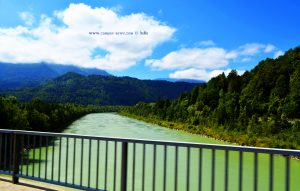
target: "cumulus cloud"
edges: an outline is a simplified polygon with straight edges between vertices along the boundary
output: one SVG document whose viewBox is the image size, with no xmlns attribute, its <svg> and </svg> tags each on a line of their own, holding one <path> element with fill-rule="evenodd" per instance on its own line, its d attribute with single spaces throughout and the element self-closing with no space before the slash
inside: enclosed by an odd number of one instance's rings
<svg viewBox="0 0 300 191">
<path fill-rule="evenodd" d="M 19 16 L 27 26 L 32 26 L 35 20 L 33 15 L 29 12 L 21 12 L 20 11 Z"/>
<path fill-rule="evenodd" d="M 277 48 L 271 44 L 250 43 L 240 46 L 235 49 L 231 50 L 227 50 L 220 47 L 216 47 L 182 48 L 176 51 L 172 51 L 160 59 L 149 59 L 145 61 L 145 64 L 153 69 L 162 70 L 174 70 L 169 76 L 171 78 L 185 78 L 203 80 L 207 80 L 218 75 L 222 73 L 228 74 L 232 69 L 226 69 L 231 61 L 248 62 L 252 60 L 253 56 L 260 54 L 265 54 L 274 52 Z M 237 70 L 238 74 L 244 73 L 244 70 Z M 210 44 L 210 40 L 203 44 Z"/>
<path fill-rule="evenodd" d="M 228 75 L 232 70 L 233 69 L 219 70 L 214 70 L 208 71 L 203 69 L 199 69 L 191 68 L 191 69 L 176 71 L 175 72 L 170 74 L 169 76 L 170 78 L 181 79 L 191 79 L 202 80 L 207 81 L 213 77 L 215 77 L 223 73 L 226 75 Z M 238 75 L 242 75 L 245 71 L 243 70 L 237 70 Z"/>
<path fill-rule="evenodd" d="M 264 52 L 267 53 L 274 52 L 272 51 L 276 50 L 276 47 L 274 45 L 270 44 L 269 44 L 265 46 Z"/>
<path fill-rule="evenodd" d="M 167 69 L 186 69 L 190 68 L 203 69 L 214 69 L 224 67 L 228 65 L 231 60 L 238 59 L 242 62 L 246 62 L 251 60 L 251 56 L 261 53 L 269 53 L 275 50 L 277 48 L 273 45 L 269 44 L 268 45 L 255 43 L 250 43 L 241 46 L 236 49 L 229 51 L 223 48 L 217 47 L 193 48 L 182 48 L 176 51 L 172 51 L 162 58 L 160 59 L 149 59 L 145 61 L 146 65 L 156 69 L 162 70 Z"/>
<path fill-rule="evenodd" d="M 257 43 L 249 43 L 244 45 L 242 45 L 237 49 L 233 51 L 237 53 L 238 54 L 244 56 L 252 56 L 259 53 L 263 52 L 267 53 L 268 52 L 272 52 L 269 50 L 273 50 L 271 51 L 275 50 L 271 48 L 273 48 L 273 45 L 269 44 L 268 45 Z"/>
<path fill-rule="evenodd" d="M 60 64 L 71 64 L 86 67 L 94 67 L 102 69 L 117 70 L 126 69 L 134 65 L 139 61 L 151 55 L 156 46 L 171 39 L 175 29 L 143 13 L 135 13 L 128 15 L 120 15 L 113 9 L 98 7 L 93 8 L 82 3 L 80 4 L 70 4 L 69 7 L 61 11 L 55 11 L 54 15 L 50 17 L 42 15 L 38 24 L 36 27 L 19 26 L 12 28 L 0 28 L 0 61 L 5 62 L 20 63 L 50 62 Z M 148 35 L 90 35 L 89 32 L 139 32 L 141 31 L 147 31 Z M 20 16 L 24 21 L 26 25 L 32 24 L 30 15 L 26 13 L 21 13 Z M 96 50 L 103 50 L 104 54 L 95 54 Z M 55 20 L 60 22 L 52 22 Z"/>
<path fill-rule="evenodd" d="M 147 65 L 153 68 L 162 70 L 163 69 L 184 69 L 193 67 L 194 68 L 202 68 L 210 69 L 223 67 L 228 65 L 229 60 L 234 58 L 237 56 L 221 48 L 216 48 L 211 48 L 183 48 L 177 51 L 171 52 L 165 56 L 161 59 L 150 59 L 146 60 L 146 65 Z"/>
<path fill-rule="evenodd" d="M 284 52 L 280 50 L 278 51 L 276 51 L 273 57 L 275 59 L 279 57 L 280 56 L 284 55 Z"/>
</svg>

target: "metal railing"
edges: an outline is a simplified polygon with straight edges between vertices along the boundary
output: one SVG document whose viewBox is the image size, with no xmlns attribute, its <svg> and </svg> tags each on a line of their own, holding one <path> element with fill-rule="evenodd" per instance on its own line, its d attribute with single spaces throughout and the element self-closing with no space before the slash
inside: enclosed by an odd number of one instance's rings
<svg viewBox="0 0 300 191">
<path fill-rule="evenodd" d="M 12 175 L 12 182 L 17 184 L 20 178 L 24 178 L 61 185 L 84 190 L 134 190 L 138 191 L 142 190 L 183 190 L 187 191 L 202 190 L 255 190 L 286 190 L 286 191 L 299 189 L 300 175 L 300 163 L 297 159 L 300 155 L 300 150 L 290 150 L 236 146 L 193 143 L 117 138 L 56 133 L 35 132 L 14 130 L 1 130 L 0 132 L 0 173 Z"/>
</svg>

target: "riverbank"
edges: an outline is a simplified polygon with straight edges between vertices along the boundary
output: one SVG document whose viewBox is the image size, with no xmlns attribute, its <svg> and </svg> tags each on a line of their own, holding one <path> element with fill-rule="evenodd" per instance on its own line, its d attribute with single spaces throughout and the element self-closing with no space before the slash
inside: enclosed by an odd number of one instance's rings
<svg viewBox="0 0 300 191">
<path fill-rule="evenodd" d="M 279 138 L 273 135 L 269 137 L 263 137 L 258 135 L 248 134 L 236 131 L 229 131 L 225 129 L 221 128 L 211 128 L 203 126 L 198 126 L 187 124 L 156 119 L 139 116 L 123 112 L 119 112 L 118 114 L 131 118 L 149 123 L 154 124 L 168 128 L 173 129 L 185 131 L 190 133 L 197 134 L 210 137 L 215 139 L 232 143 L 244 146 L 266 147 L 275 148 L 279 148 L 300 149 L 300 146 L 295 143 L 287 142 L 283 141 L 282 138 Z M 284 136 L 284 134 L 280 136 Z"/>
</svg>

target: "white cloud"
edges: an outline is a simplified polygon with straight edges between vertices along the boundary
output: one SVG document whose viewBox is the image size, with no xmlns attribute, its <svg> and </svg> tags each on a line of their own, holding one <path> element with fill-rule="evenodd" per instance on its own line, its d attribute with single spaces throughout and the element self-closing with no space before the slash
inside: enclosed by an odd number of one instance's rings
<svg viewBox="0 0 300 191">
<path fill-rule="evenodd" d="M 171 52 L 159 60 L 153 59 L 146 60 L 146 65 L 156 69 L 180 69 L 193 68 L 204 69 L 202 68 L 210 69 L 223 67 L 228 65 L 229 60 L 235 58 L 235 55 L 232 54 L 221 48 L 190 48 L 192 49 L 185 48 L 179 49 L 181 50 Z"/>
<path fill-rule="evenodd" d="M 244 57 L 246 58 L 242 58 L 241 61 L 242 62 L 247 62 L 251 61 L 251 58 L 249 57 Z"/>
<path fill-rule="evenodd" d="M 273 57 L 275 59 L 279 57 L 280 56 L 284 55 L 284 52 L 280 50 L 278 51 L 276 51 Z"/>
<path fill-rule="evenodd" d="M 265 54 L 273 52 L 277 49 L 274 45 L 270 44 L 249 43 L 232 50 L 227 50 L 223 48 L 217 47 L 190 48 L 182 48 L 176 51 L 171 52 L 166 55 L 160 59 L 149 59 L 145 61 L 146 65 L 154 69 L 163 70 L 174 70 L 169 76 L 171 78 L 184 78 L 202 80 L 207 80 L 220 74 L 224 72 L 227 75 L 232 69 L 226 69 L 231 61 L 248 62 L 252 60 L 253 56 L 264 53 Z M 246 71 L 242 70 L 237 70 L 238 74 L 242 74 Z"/>
<path fill-rule="evenodd" d="M 20 63 L 33 63 L 42 61 L 63 64 L 71 64 L 86 67 L 94 67 L 102 69 L 119 70 L 128 68 L 134 65 L 139 61 L 151 55 L 156 46 L 171 39 L 175 29 L 162 23 L 154 18 L 143 13 L 135 13 L 128 15 L 119 15 L 114 10 L 101 7 L 97 7 L 93 8 L 87 5 L 82 4 L 71 4 L 64 10 L 55 12 L 53 17 L 41 16 L 39 24 L 35 27 L 31 28 L 24 26 L 19 26 L 12 28 L 0 28 L 0 61 L 5 62 Z M 149 35 L 90 35 L 89 32 L 134 32 L 147 31 Z M 92 55 L 98 49 L 102 49 L 106 54 Z M 19 15 L 29 24 L 30 16 Z M 63 23 L 59 25 L 54 23 L 53 20 L 57 20 Z"/>
<path fill-rule="evenodd" d="M 20 12 L 19 15 L 20 18 L 24 21 L 25 25 L 30 26 L 32 26 L 35 20 L 33 15 L 29 12 Z"/>
<path fill-rule="evenodd" d="M 170 74 L 169 76 L 170 78 L 181 79 L 191 79 L 202 80 L 207 81 L 213 77 L 215 77 L 223 73 L 223 71 L 225 75 L 228 75 L 232 70 L 233 69 L 219 70 L 215 70 L 209 71 L 202 69 L 197 69 L 191 68 L 191 69 L 176 71 L 175 72 Z M 239 70 L 236 72 L 240 75 L 241 75 L 246 71 L 242 70 Z"/>
<path fill-rule="evenodd" d="M 270 44 L 269 44 L 265 46 L 264 52 L 267 53 L 274 52 L 272 51 L 276 50 L 276 47 L 274 45 Z"/>
<path fill-rule="evenodd" d="M 257 43 L 249 43 L 247 44 L 246 44 L 242 46 L 241 46 L 236 50 L 234 50 L 238 53 L 237 54 L 245 56 L 252 56 L 259 53 L 265 49 L 268 45 L 261 44 Z"/>
<path fill-rule="evenodd" d="M 171 52 L 166 55 L 160 59 L 149 59 L 145 61 L 146 65 L 154 69 L 162 70 L 169 69 L 187 69 L 191 68 L 200 69 L 215 69 L 227 67 L 231 60 L 238 60 L 242 62 L 246 62 L 250 61 L 253 56 L 260 53 L 268 53 L 275 50 L 276 48 L 274 45 L 268 44 L 249 43 L 241 46 L 236 49 L 230 51 L 223 48 L 217 47 L 195 48 L 182 48 L 176 51 Z"/>
<path fill-rule="evenodd" d="M 216 45 L 214 41 L 210 40 L 205 40 L 207 41 L 201 41 L 195 44 L 198 46 L 202 46 L 206 47 L 215 46 Z"/>
</svg>

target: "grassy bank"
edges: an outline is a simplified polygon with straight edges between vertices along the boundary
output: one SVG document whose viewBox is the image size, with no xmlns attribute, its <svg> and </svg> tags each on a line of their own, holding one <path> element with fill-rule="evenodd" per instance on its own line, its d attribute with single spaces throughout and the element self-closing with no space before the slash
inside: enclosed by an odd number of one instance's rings
<svg viewBox="0 0 300 191">
<path fill-rule="evenodd" d="M 295 142 L 291 142 L 290 139 L 292 139 L 287 133 L 283 133 L 279 135 L 261 136 L 254 134 L 249 134 L 241 132 L 233 131 L 229 131 L 221 127 L 215 128 L 217 127 L 211 128 L 207 127 L 198 125 L 193 125 L 175 122 L 157 119 L 155 118 L 139 116 L 125 112 L 119 112 L 119 114 L 127 117 L 158 125 L 161 126 L 172 129 L 180 130 L 195 134 L 204 135 L 216 139 L 241 145 L 253 146 L 260 147 L 283 148 L 296 149 L 300 149 L 300 145 Z"/>
</svg>

